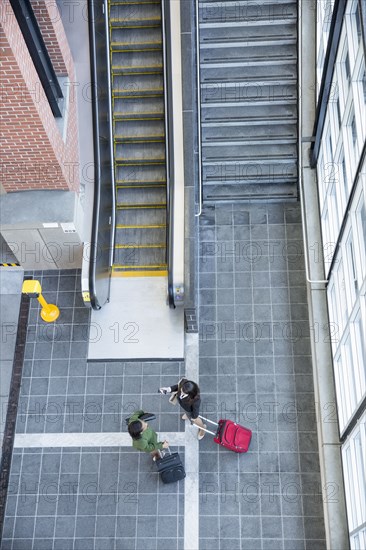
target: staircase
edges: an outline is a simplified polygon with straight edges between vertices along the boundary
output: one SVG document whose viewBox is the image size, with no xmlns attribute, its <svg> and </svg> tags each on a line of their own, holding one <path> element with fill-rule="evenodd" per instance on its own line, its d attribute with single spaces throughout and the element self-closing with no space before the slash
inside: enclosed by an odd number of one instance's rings
<svg viewBox="0 0 366 550">
<path fill-rule="evenodd" d="M 161 276 L 167 274 L 166 251 L 166 181 L 163 64 L 161 23 L 161 0 L 109 0 L 110 49 L 112 80 L 112 99 L 115 171 L 116 179 L 116 228 L 113 273 L 126 276 Z"/>
<path fill-rule="evenodd" d="M 203 200 L 264 199 L 297 199 L 297 0 L 287 0 L 248 2 L 244 0 L 222 2 L 201 0 L 199 6 L 202 158 Z"/>
</svg>

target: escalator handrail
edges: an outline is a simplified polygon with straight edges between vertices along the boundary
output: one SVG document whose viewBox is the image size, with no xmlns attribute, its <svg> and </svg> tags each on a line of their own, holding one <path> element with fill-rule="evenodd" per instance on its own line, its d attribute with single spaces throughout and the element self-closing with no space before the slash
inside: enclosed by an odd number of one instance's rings
<svg viewBox="0 0 366 550">
<path fill-rule="evenodd" d="M 170 9 L 169 0 L 162 0 L 161 4 L 162 16 L 162 34 L 163 56 L 164 99 L 165 142 L 166 176 L 167 232 L 166 238 L 167 254 L 168 288 L 168 303 L 170 308 L 175 308 L 174 291 L 174 257 L 173 253 L 174 247 L 174 210 L 173 206 L 174 200 L 174 149 L 171 145 L 171 137 L 173 134 L 171 127 L 171 118 L 168 113 L 173 113 L 172 99 L 169 90 L 172 90 L 172 65 L 171 61 L 170 50 L 166 45 L 171 43 L 170 37 L 171 33 L 170 22 Z"/>
<path fill-rule="evenodd" d="M 92 222 L 89 265 L 89 284 L 90 302 L 93 309 L 99 309 L 103 306 L 105 302 L 101 303 L 98 298 L 96 286 L 96 268 L 98 260 L 98 235 L 100 216 L 101 188 L 101 157 L 99 144 L 101 135 L 99 123 L 99 117 L 100 113 L 97 89 L 98 91 L 97 64 L 97 41 L 95 23 L 97 17 L 93 0 L 88 0 L 89 45 L 90 54 L 91 89 L 93 129 L 94 171 L 94 190 Z M 110 250 L 113 251 L 114 234 L 115 226 L 115 193 L 113 159 L 113 151 L 112 149 L 111 163 L 111 186 L 113 207 L 111 214 L 111 233 Z M 103 7 L 106 29 L 107 52 L 109 53 L 109 37 L 107 12 L 108 14 L 107 0 L 104 0 Z M 111 85 L 109 65 L 110 62 L 108 54 L 106 61 L 108 66 L 107 77 L 108 78 L 109 116 L 111 115 L 111 106 L 110 95 Z M 112 266 L 112 252 L 110 253 L 109 268 Z M 108 299 L 110 288 L 110 277 L 109 282 Z M 110 117 L 110 122 L 112 125 L 112 120 Z"/>
</svg>

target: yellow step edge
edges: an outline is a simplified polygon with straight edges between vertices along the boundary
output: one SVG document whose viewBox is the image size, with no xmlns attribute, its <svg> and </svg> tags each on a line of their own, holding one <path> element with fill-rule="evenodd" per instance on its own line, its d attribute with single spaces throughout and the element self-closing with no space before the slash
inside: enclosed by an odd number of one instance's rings
<svg viewBox="0 0 366 550">
<path fill-rule="evenodd" d="M 133 121 L 133 122 L 150 121 L 158 121 L 160 122 L 164 120 L 164 113 L 158 113 L 154 118 L 153 113 L 136 113 L 136 117 L 126 118 L 132 115 L 134 113 L 126 113 L 125 115 L 116 113 L 118 116 L 123 116 L 123 120 L 118 120 L 118 122 Z M 116 120 L 115 113 L 113 115 L 113 120 Z M 157 117 L 162 117 L 160 118 Z"/>
<path fill-rule="evenodd" d="M 165 165 L 165 159 L 160 160 L 156 159 L 157 160 L 151 159 L 146 161 L 142 160 L 136 163 L 136 159 L 129 159 L 119 159 L 115 159 L 116 161 L 117 166 L 148 166 Z"/>
<path fill-rule="evenodd" d="M 112 63 L 112 72 L 115 70 L 125 70 L 125 69 L 129 70 L 138 69 L 144 70 L 149 69 L 162 69 L 164 65 L 160 64 L 155 64 L 139 66 L 135 65 L 113 65 Z"/>
<path fill-rule="evenodd" d="M 138 225 L 132 225 L 116 224 L 116 229 L 139 229 L 162 228 L 166 228 L 167 226 L 166 224 Z"/>
<path fill-rule="evenodd" d="M 136 189 L 134 188 L 141 189 L 145 189 L 150 188 L 148 189 L 161 188 L 165 188 L 165 184 L 138 184 L 134 185 L 116 185 L 116 189 Z"/>
<path fill-rule="evenodd" d="M 133 270 L 142 269 L 158 269 L 165 268 L 168 266 L 165 264 L 161 264 L 141 265 L 135 265 L 137 266 L 132 265 L 114 264 L 113 263 L 113 268 L 124 269 L 129 269 Z"/>
<path fill-rule="evenodd" d="M 113 24 L 114 23 L 124 22 L 128 23 L 130 21 L 136 21 L 140 22 L 147 21 L 152 21 L 156 22 L 161 21 L 161 16 L 159 15 L 152 16 L 146 17 L 141 17 L 134 19 L 133 18 L 127 19 L 121 19 L 120 17 L 116 18 L 117 17 L 111 17 L 109 18 L 109 22 Z M 123 5 L 124 4 L 119 5 L 122 7 Z"/>
<path fill-rule="evenodd" d="M 110 1 L 107 3 L 111 6 L 116 6 L 133 5 L 137 5 L 156 4 L 160 4 L 160 1 L 156 0 L 150 0 L 148 1 L 130 1 L 126 2 Z"/>
<path fill-rule="evenodd" d="M 165 142 L 165 137 L 164 135 L 160 136 L 156 136 L 154 139 L 154 136 L 140 136 L 142 137 L 138 138 L 135 136 L 131 137 L 124 135 L 115 135 L 114 137 L 114 141 L 125 141 L 129 143 L 160 143 Z"/>
<path fill-rule="evenodd" d="M 138 50 L 132 47 L 134 46 L 141 46 L 142 49 L 144 45 L 151 45 L 162 46 L 162 41 L 158 41 L 154 40 L 156 41 L 135 42 L 111 42 L 112 53 L 114 50 L 114 48 L 120 48 L 120 47 L 124 48 L 130 46 L 131 46 L 133 51 L 147 51 L 143 49 L 139 50 Z M 122 51 L 131 51 L 128 47 L 127 49 Z"/>
<path fill-rule="evenodd" d="M 140 271 L 136 272 L 126 271 L 116 271 L 112 269 L 112 277 L 149 277 L 168 276 L 168 272 L 167 270 L 155 271 Z"/>
<path fill-rule="evenodd" d="M 119 25 L 115 24 L 112 27 L 110 24 L 110 30 L 112 31 L 115 29 L 142 29 L 157 28 L 161 28 L 161 24 L 159 24 L 159 22 L 161 23 L 161 20 L 157 20 L 157 24 L 154 23 L 149 25 L 133 25 L 123 24 Z"/>
<path fill-rule="evenodd" d="M 141 249 L 146 248 L 150 249 L 155 248 L 166 248 L 166 244 L 162 243 L 160 244 L 145 244 L 147 245 L 142 244 L 124 245 L 119 244 L 114 247 L 116 249 Z"/>
<path fill-rule="evenodd" d="M 137 205 L 132 205 L 120 203 L 116 205 L 116 208 L 119 209 L 159 209 L 164 208 L 166 207 L 166 203 L 157 204 L 149 205 L 145 204 Z"/>
<path fill-rule="evenodd" d="M 160 4 L 160 1 L 154 0 L 150 0 L 148 1 L 130 1 L 126 2 L 110 1 L 107 3 L 111 6 L 116 6 L 133 5 L 137 5 L 156 4 Z"/>
<path fill-rule="evenodd" d="M 159 87 L 155 88 L 143 88 L 138 91 L 141 92 L 141 95 L 133 95 L 129 96 L 135 98 L 140 97 L 144 97 L 146 93 L 149 93 L 154 94 L 158 97 L 163 91 L 163 87 Z M 124 94 L 125 92 L 129 92 L 130 90 L 126 88 L 127 89 L 114 88 L 112 92 L 112 97 L 115 97 L 117 93 L 118 94 Z"/>
<path fill-rule="evenodd" d="M 158 98 L 162 97 L 162 91 L 160 94 L 159 90 L 157 93 L 151 93 L 150 94 L 148 90 L 146 90 L 147 93 L 143 95 L 130 95 L 126 93 L 126 94 L 122 91 L 120 91 L 116 92 L 122 95 L 114 95 L 112 100 L 117 99 L 135 99 L 154 98 Z"/>
</svg>

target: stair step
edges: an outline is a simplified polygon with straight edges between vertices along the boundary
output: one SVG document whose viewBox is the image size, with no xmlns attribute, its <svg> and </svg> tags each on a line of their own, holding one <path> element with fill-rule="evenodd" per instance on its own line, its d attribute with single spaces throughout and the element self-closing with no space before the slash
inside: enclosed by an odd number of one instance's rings
<svg viewBox="0 0 366 550">
<path fill-rule="evenodd" d="M 138 209 L 117 209 L 116 214 L 116 223 L 119 225 L 135 225 L 139 226 L 154 225 L 161 225 L 166 224 L 166 208 L 152 208 L 144 209 L 140 208 Z"/>
<path fill-rule="evenodd" d="M 147 74 L 137 74 L 135 75 L 120 76 L 118 75 L 113 78 L 113 91 L 112 93 L 113 97 L 148 97 L 163 96 L 163 75 Z"/>
<path fill-rule="evenodd" d="M 252 82 L 256 85 L 259 81 L 264 84 L 281 82 L 287 84 L 292 83 L 296 83 L 297 75 L 297 67 L 295 59 L 290 63 L 273 63 L 269 65 L 261 64 L 247 66 L 246 64 L 235 64 L 229 63 L 225 64 L 220 64 L 211 67 L 206 65 L 201 67 L 201 85 L 210 84 L 216 84 L 229 83 L 238 84 L 242 83 L 246 86 L 250 85 Z"/>
<path fill-rule="evenodd" d="M 118 29 L 116 28 L 112 29 L 112 35 L 111 46 L 113 53 L 119 51 L 125 51 L 131 49 L 146 49 L 144 50 L 162 48 L 162 41 L 161 28 L 152 28 L 146 28 L 140 29 L 136 28 L 130 29 L 131 28 Z"/>
<path fill-rule="evenodd" d="M 162 53 L 161 51 L 131 50 L 127 52 L 112 52 L 112 72 L 115 74 L 120 71 L 136 70 L 157 70 L 161 71 L 163 66 Z"/>
<path fill-rule="evenodd" d="M 242 102 L 233 103 L 229 102 L 225 104 L 212 103 L 212 105 L 208 104 L 203 104 L 201 110 L 201 119 L 203 123 L 218 124 L 252 124 L 256 123 L 275 124 L 291 121 L 297 123 L 297 106 L 287 102 L 281 105 L 277 104 L 274 108 L 272 103 L 257 105 L 247 105 Z"/>
<path fill-rule="evenodd" d="M 256 144 L 243 146 L 235 143 L 228 143 L 223 146 L 219 144 L 213 144 L 209 147 L 204 147 L 202 150 L 202 161 L 203 165 L 210 162 L 232 162 L 249 161 L 266 163 L 278 159 L 293 159 L 297 157 L 297 149 L 296 145 L 282 145 L 278 144 L 270 145 L 263 145 L 260 147 Z"/>
<path fill-rule="evenodd" d="M 258 184 L 274 183 L 297 182 L 297 162 L 293 160 L 283 160 L 279 159 L 275 162 L 272 161 L 260 162 L 251 159 L 246 161 L 239 161 L 232 163 L 225 162 L 209 163 L 203 165 L 203 178 L 204 184 L 215 184 L 217 185 L 221 183 L 235 185 L 241 182 Z"/>
<path fill-rule="evenodd" d="M 204 202 L 215 201 L 228 201 L 232 202 L 236 200 L 264 201 L 267 203 L 273 201 L 293 201 L 297 199 L 297 182 L 295 178 L 284 183 L 283 181 L 277 182 L 270 180 L 256 183 L 252 182 L 229 184 L 222 183 L 214 184 L 205 184 L 203 191 L 203 196 Z"/>
<path fill-rule="evenodd" d="M 226 141 L 234 142 L 249 143 L 254 141 L 293 140 L 297 141 L 297 129 L 295 124 L 287 125 L 272 125 L 264 124 L 252 126 L 250 125 L 239 125 L 232 126 L 221 124 L 218 126 L 214 124 L 204 127 L 202 143 L 205 146 Z"/>
<path fill-rule="evenodd" d="M 153 276 L 168 276 L 167 268 L 167 264 L 160 265 L 154 266 L 126 266 L 114 264 L 112 267 L 112 275 L 117 276 L 131 276 L 135 277 L 146 276 L 150 277 Z"/>
<path fill-rule="evenodd" d="M 259 42 L 273 42 L 275 46 L 280 45 L 286 41 L 296 41 L 297 35 L 296 25 L 294 21 L 282 21 L 279 25 L 276 21 L 269 25 L 265 25 L 254 22 L 252 26 L 238 20 L 236 24 L 232 22 L 228 33 L 228 28 L 224 25 L 218 25 L 212 26 L 200 25 L 200 45 L 208 44 L 212 43 L 216 45 L 230 43 L 242 43 L 247 44 Z"/>
<path fill-rule="evenodd" d="M 148 97 L 144 98 L 131 98 L 115 99 L 114 102 L 113 116 L 116 121 L 122 118 L 132 119 L 133 118 L 139 120 L 154 118 L 164 120 L 164 100 L 161 96 L 157 98 L 152 98 Z"/>
<path fill-rule="evenodd" d="M 133 246 L 126 248 L 115 248 L 114 253 L 114 264 L 128 266 L 147 266 L 151 267 L 153 266 L 166 267 L 166 248 L 142 248 Z"/>
<path fill-rule="evenodd" d="M 160 2 L 156 4 L 150 4 L 146 3 L 140 4 L 127 4 L 111 5 L 110 10 L 110 23 L 112 28 L 117 27 L 147 27 L 161 24 L 161 7 Z"/>
<path fill-rule="evenodd" d="M 269 63 L 267 64 L 277 63 L 296 62 L 297 58 L 297 47 L 295 43 L 291 45 L 277 45 L 269 44 L 265 46 L 243 44 L 243 45 L 234 44 L 222 45 L 218 47 L 201 48 L 200 59 L 201 67 L 205 67 L 212 64 L 223 64 L 232 66 L 233 63 L 242 63 L 246 65 L 252 65 L 260 63 Z"/>
<path fill-rule="evenodd" d="M 128 227 L 116 226 L 115 241 L 117 244 L 124 243 L 130 244 L 141 245 L 165 243 L 166 241 L 166 227 L 153 226 L 145 227 Z"/>
<path fill-rule="evenodd" d="M 117 163 L 130 162 L 137 162 L 148 163 L 165 162 L 165 143 L 130 143 L 128 142 L 123 144 L 117 143 L 115 149 L 115 158 Z"/>
<path fill-rule="evenodd" d="M 208 24 L 217 23 L 224 25 L 233 22 L 241 21 L 251 25 L 263 22 L 273 23 L 272 24 L 284 21 L 296 20 L 297 16 L 297 2 L 280 0 L 267 2 L 250 2 L 237 0 L 233 2 L 207 3 L 202 3 L 200 11 L 200 24 Z"/>
<path fill-rule="evenodd" d="M 160 165 L 151 165 L 145 166 L 141 165 L 133 166 L 118 166 L 116 173 L 116 184 L 132 184 L 136 183 L 137 185 L 146 183 L 150 184 L 159 183 L 166 183 L 166 171 L 165 164 Z"/>
<path fill-rule="evenodd" d="M 280 82 L 277 83 L 273 82 L 269 83 L 267 82 L 259 81 L 257 82 L 242 83 L 204 84 L 201 87 L 201 100 L 203 104 L 214 103 L 230 103 L 234 101 L 246 104 L 254 104 L 270 103 L 274 105 L 276 100 L 282 103 L 297 102 L 297 88 L 296 84 Z"/>
<path fill-rule="evenodd" d="M 166 204 L 166 192 L 165 188 L 150 188 L 142 190 L 139 188 L 131 188 L 123 188 L 117 190 L 117 203 L 119 204 L 123 203 L 127 205 L 137 205 L 135 206 L 143 205 L 150 206 L 148 205 Z"/>
<path fill-rule="evenodd" d="M 114 129 L 114 136 L 116 140 L 125 139 L 144 139 L 148 140 L 153 138 L 162 139 L 164 140 L 165 132 L 165 125 L 163 120 L 156 119 L 148 120 L 144 120 L 134 119 L 136 120 L 120 121 L 116 121 Z"/>
</svg>

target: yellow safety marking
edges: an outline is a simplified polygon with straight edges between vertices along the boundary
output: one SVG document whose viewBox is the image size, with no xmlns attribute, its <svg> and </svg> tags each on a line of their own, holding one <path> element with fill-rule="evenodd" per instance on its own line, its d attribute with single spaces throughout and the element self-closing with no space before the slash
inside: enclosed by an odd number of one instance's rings
<svg viewBox="0 0 366 550">
<path fill-rule="evenodd" d="M 119 159 L 115 159 L 117 164 L 117 166 L 148 166 L 165 165 L 165 159 L 158 160 L 158 159 L 154 160 L 154 159 L 147 160 L 149 159 L 143 160 L 143 159 L 136 163 L 136 159 L 127 159 L 117 158 Z"/>
<path fill-rule="evenodd" d="M 164 139 L 165 135 L 159 136 L 141 136 L 140 138 L 135 136 L 119 135 L 115 135 L 115 140 L 126 141 L 129 143 L 160 143 L 165 141 Z"/>
<path fill-rule="evenodd" d="M 119 25 L 115 24 L 112 26 L 114 27 L 110 26 L 110 29 L 142 29 L 157 28 L 161 28 L 161 24 L 138 25 L 130 24 L 125 23 L 127 24 L 123 24 Z"/>
<path fill-rule="evenodd" d="M 162 243 L 158 243 L 160 244 L 126 244 L 128 245 L 120 244 L 116 244 L 114 248 L 121 249 L 130 249 L 139 248 L 137 249 L 146 248 L 166 248 L 166 244 Z"/>
<path fill-rule="evenodd" d="M 161 22 L 161 16 L 151 16 L 149 17 L 143 17 L 126 19 L 114 18 L 110 18 L 110 22 L 115 29 L 116 25 L 113 24 L 123 23 L 127 23 L 125 25 L 121 25 L 121 28 L 130 27 L 128 24 L 130 22 L 135 22 L 142 23 L 147 21 L 156 22 Z M 139 25 L 139 27 L 146 27 L 143 25 Z M 136 28 L 135 24 L 132 28 Z"/>
<path fill-rule="evenodd" d="M 150 269 L 154 268 L 155 269 L 165 268 L 168 266 L 165 264 L 161 264 L 141 265 L 129 265 L 117 264 L 113 264 L 113 268 L 126 269 L 124 268 L 137 270 L 138 269 Z"/>
<path fill-rule="evenodd" d="M 85 291 L 82 292 L 83 300 L 86 302 L 90 302 L 90 293 Z"/>
<path fill-rule="evenodd" d="M 136 116 L 132 117 L 132 115 L 134 114 L 130 112 L 128 113 L 120 113 L 116 112 L 118 113 L 114 113 L 114 120 L 119 122 L 132 121 L 136 122 L 147 121 L 160 121 L 164 119 L 164 113 L 158 113 L 154 117 L 154 113 L 150 113 L 144 112 L 136 113 Z M 122 121 L 117 119 L 118 116 L 124 117 Z"/>
<path fill-rule="evenodd" d="M 160 48 L 154 49 L 148 48 L 144 49 L 143 50 L 143 46 L 155 45 L 158 46 L 162 46 L 162 41 L 154 40 L 155 41 L 133 42 L 112 42 L 111 44 L 113 52 L 122 51 L 159 51 L 162 49 Z M 137 50 L 135 46 L 139 46 L 142 48 L 141 50 Z M 126 46 L 126 49 L 119 50 L 118 48 L 125 48 Z"/>
<path fill-rule="evenodd" d="M 147 205 L 149 204 L 133 205 L 120 203 L 115 206 L 119 209 L 157 209 L 164 208 L 166 207 L 166 203 Z"/>
<path fill-rule="evenodd" d="M 134 185 L 116 185 L 116 189 L 133 189 L 137 188 L 141 189 L 145 189 L 152 188 L 150 189 L 159 188 L 165 188 L 165 185 L 163 184 L 149 184 L 137 183 Z"/>
<path fill-rule="evenodd" d="M 115 277 L 152 277 L 165 276 L 169 275 L 167 270 L 155 271 L 140 271 L 136 272 L 126 271 L 118 271 L 112 270 L 112 276 Z"/>
<path fill-rule="evenodd" d="M 143 1 L 145 2 L 139 1 L 133 1 L 125 2 L 111 1 L 110 4 L 112 6 L 134 5 L 156 4 L 160 4 L 160 1 L 152 0 L 148 1 Z"/>
<path fill-rule="evenodd" d="M 0 263 L 0 267 L 17 267 L 21 265 L 18 263 Z"/>
<path fill-rule="evenodd" d="M 125 93 L 123 90 L 119 90 L 115 93 L 114 98 L 121 99 L 135 99 L 139 98 L 139 99 L 143 98 L 147 98 L 162 97 L 162 91 L 154 92 L 151 90 L 145 90 L 146 93 L 142 95 L 132 94 L 127 93 L 127 89 Z M 120 95 L 117 94 L 122 94 Z"/>
</svg>

